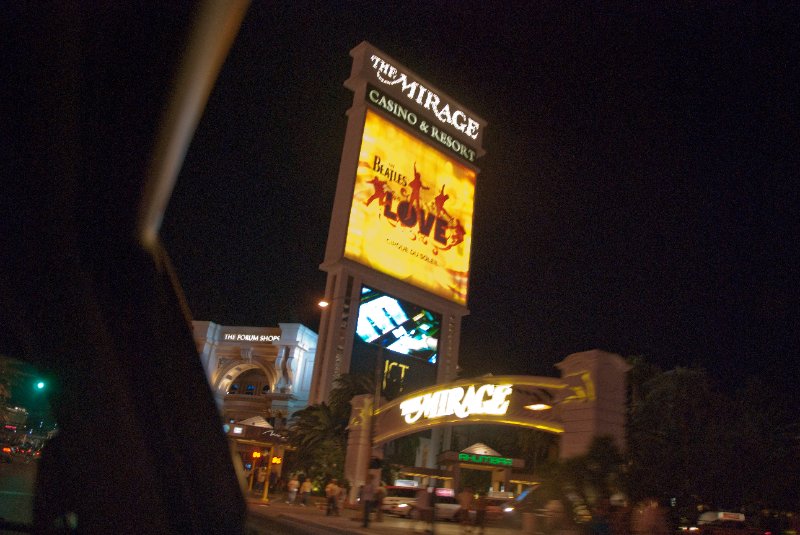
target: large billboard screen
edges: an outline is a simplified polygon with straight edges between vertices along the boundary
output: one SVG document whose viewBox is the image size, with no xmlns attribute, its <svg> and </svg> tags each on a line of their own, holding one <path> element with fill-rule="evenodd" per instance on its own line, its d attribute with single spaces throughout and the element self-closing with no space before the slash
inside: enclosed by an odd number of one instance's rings
<svg viewBox="0 0 800 535">
<path fill-rule="evenodd" d="M 367 109 L 345 245 L 345 257 L 383 273 L 465 306 L 467 297 L 475 183 L 476 172 L 418 139 L 372 110 Z"/>
<path fill-rule="evenodd" d="M 406 392 L 434 384 L 436 379 L 438 348 L 442 319 L 442 315 L 404 300 L 398 299 L 379 290 L 364 286 L 361 291 L 361 297 L 358 312 L 354 346 L 351 361 L 351 372 L 362 373 L 376 373 L 381 377 L 382 385 L 381 391 L 383 396 L 390 400 Z"/>
<path fill-rule="evenodd" d="M 406 301 L 398 299 L 377 290 L 364 286 L 362 290 L 356 329 L 356 334 L 362 341 L 378 345 L 400 354 L 415 357 L 433 364 L 437 361 L 438 342 L 441 328 L 441 315 L 430 311 Z"/>
</svg>

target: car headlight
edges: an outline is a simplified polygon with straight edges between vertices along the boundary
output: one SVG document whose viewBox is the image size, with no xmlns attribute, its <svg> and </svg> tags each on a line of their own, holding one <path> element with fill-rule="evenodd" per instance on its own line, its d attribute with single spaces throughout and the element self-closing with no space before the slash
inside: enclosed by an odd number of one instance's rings
<svg viewBox="0 0 800 535">
<path fill-rule="evenodd" d="M 514 507 L 512 507 L 508 506 L 510 507 L 505 507 L 503 510 L 504 512 L 509 513 L 514 511 Z"/>
<path fill-rule="evenodd" d="M 409 505 L 405 503 L 400 503 L 402 504 L 397 504 L 397 507 L 400 508 L 405 508 L 409 506 Z"/>
</svg>

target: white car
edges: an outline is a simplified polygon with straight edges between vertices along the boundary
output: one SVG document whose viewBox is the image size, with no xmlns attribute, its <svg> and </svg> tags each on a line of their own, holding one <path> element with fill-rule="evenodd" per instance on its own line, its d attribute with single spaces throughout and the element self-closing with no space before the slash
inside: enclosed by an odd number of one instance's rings
<svg viewBox="0 0 800 535">
<path fill-rule="evenodd" d="M 459 521 L 458 514 L 460 507 L 455 497 L 449 496 L 437 496 L 435 504 L 435 518 L 438 522 L 440 520 L 453 521 Z"/>
<path fill-rule="evenodd" d="M 416 495 L 418 488 L 413 487 L 393 486 L 386 488 L 386 495 L 383 499 L 381 505 L 381 510 L 385 513 L 405 517 L 409 517 L 416 501 Z"/>
</svg>

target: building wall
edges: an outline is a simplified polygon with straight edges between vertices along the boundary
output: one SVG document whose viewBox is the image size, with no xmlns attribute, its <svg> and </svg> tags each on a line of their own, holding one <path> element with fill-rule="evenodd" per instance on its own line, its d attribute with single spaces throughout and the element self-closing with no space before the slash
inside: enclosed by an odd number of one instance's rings
<svg viewBox="0 0 800 535">
<path fill-rule="evenodd" d="M 611 436 L 621 451 L 625 450 L 626 384 L 626 376 L 629 366 L 621 356 L 599 350 L 593 350 L 571 354 L 555 366 L 561 371 L 562 380 L 582 385 L 585 398 L 575 402 L 563 403 L 559 406 L 560 415 L 565 431 L 561 436 L 559 455 L 562 459 L 585 454 L 595 436 Z"/>
</svg>

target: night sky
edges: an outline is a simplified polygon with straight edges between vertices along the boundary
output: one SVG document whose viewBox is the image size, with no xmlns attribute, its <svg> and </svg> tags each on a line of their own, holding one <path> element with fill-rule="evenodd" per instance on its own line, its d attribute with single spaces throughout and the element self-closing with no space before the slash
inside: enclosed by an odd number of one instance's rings
<svg viewBox="0 0 800 535">
<path fill-rule="evenodd" d="M 800 14 L 797 4 L 713 3 L 711 8 L 671 10 L 598 3 L 460 2 L 412 2 L 392 9 L 375 2 L 297 3 L 289 7 L 255 3 L 248 13 L 199 126 L 166 215 L 161 234 L 175 264 L 195 318 L 230 325 L 276 326 L 280 322 L 302 322 L 316 331 L 326 274 L 320 271 L 352 93 L 342 86 L 350 71 L 349 50 L 365 39 L 488 121 L 477 183 L 469 303 L 463 326 L 460 362 L 469 372 L 556 375 L 553 365 L 572 352 L 599 348 L 627 355 L 640 354 L 666 368 L 695 365 L 708 368 L 722 385 L 735 385 L 751 373 L 788 385 L 797 377 L 799 304 L 796 280 L 800 226 L 798 190 Z"/>
</svg>

